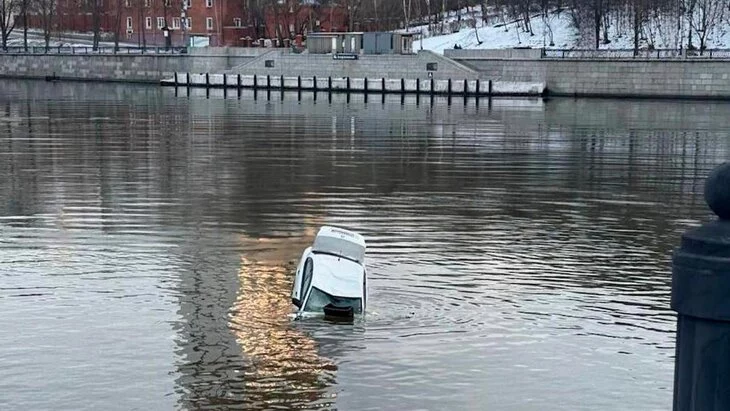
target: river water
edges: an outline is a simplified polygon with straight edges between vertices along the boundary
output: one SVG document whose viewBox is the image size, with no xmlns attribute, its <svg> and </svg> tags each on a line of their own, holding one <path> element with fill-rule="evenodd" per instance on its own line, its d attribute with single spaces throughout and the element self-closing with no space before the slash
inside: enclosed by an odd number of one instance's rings
<svg viewBox="0 0 730 411">
<path fill-rule="evenodd" d="M 669 309 L 670 253 L 684 230 L 710 218 L 701 195 L 703 180 L 712 167 L 730 157 L 729 104 L 662 101 L 496 99 L 489 101 L 363 96 L 261 93 L 186 92 L 147 86 L 1 81 L 0 90 L 0 409 L 334 409 L 665 410 L 671 408 L 675 317 Z M 369 245 L 369 313 L 352 324 L 331 324 L 315 319 L 291 322 L 289 294 L 294 264 L 322 224 L 342 225 L 363 233 Z"/>
</svg>

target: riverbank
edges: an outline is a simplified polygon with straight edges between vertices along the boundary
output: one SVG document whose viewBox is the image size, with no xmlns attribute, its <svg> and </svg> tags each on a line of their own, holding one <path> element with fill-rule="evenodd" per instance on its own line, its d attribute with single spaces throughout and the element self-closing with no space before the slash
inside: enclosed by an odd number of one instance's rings
<svg viewBox="0 0 730 411">
<path fill-rule="evenodd" d="M 74 54 L 61 50 L 48 54 L 0 53 L 0 77 L 96 81 L 135 82 L 206 87 L 240 87 L 302 89 L 361 92 L 412 92 L 449 94 L 449 83 L 453 94 L 491 94 L 498 84 L 507 85 L 514 90 L 529 90 L 530 95 L 568 96 L 575 97 L 726 99 L 730 100 L 730 58 L 705 57 L 677 58 L 615 58 L 590 56 L 570 58 L 551 56 L 540 49 L 482 50 L 447 50 L 445 56 L 422 50 L 414 55 L 361 55 L 349 60 L 334 59 L 332 55 L 297 54 L 285 49 L 233 48 L 200 48 L 184 53 L 159 52 L 152 54 L 104 54 L 96 53 Z M 263 81 L 253 83 L 254 77 Z"/>
</svg>

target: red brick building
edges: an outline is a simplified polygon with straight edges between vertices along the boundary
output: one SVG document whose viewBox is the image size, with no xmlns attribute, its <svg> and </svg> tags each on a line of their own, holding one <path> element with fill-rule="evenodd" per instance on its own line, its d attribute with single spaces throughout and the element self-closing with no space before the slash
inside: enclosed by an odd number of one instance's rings
<svg viewBox="0 0 730 411">
<path fill-rule="evenodd" d="M 347 31 L 347 16 L 343 9 L 334 7 L 321 7 L 302 3 L 298 0 L 281 0 L 258 13 L 246 9 L 247 0 L 58 0 L 53 31 L 92 32 L 97 14 L 101 32 L 105 33 L 108 41 L 117 31 L 121 42 L 152 46 L 165 44 L 163 28 L 170 29 L 173 47 L 193 43 L 200 45 L 221 46 L 252 46 L 260 39 L 285 40 L 314 31 Z M 29 26 L 41 28 L 41 16 L 29 16 Z"/>
</svg>

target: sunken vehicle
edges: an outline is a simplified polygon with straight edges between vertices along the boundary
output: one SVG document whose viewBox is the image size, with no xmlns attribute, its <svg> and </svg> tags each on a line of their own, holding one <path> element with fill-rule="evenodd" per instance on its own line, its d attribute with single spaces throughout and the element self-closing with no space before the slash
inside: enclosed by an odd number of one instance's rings
<svg viewBox="0 0 730 411">
<path fill-rule="evenodd" d="M 365 312 L 367 296 L 367 281 L 364 261 L 366 246 L 364 238 L 360 234 L 341 228 L 324 225 L 317 234 L 311 247 L 305 249 L 297 268 L 292 293 L 292 302 L 298 309 L 298 315 L 309 313 L 317 313 L 335 317 L 352 317 Z"/>
</svg>

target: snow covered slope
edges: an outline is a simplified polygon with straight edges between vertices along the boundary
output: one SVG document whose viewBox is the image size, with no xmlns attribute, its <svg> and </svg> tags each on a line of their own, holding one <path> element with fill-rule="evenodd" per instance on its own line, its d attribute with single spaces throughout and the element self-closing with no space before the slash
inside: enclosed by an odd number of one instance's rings
<svg viewBox="0 0 730 411">
<path fill-rule="evenodd" d="M 592 34 L 581 35 L 573 24 L 573 20 L 569 10 L 552 14 L 547 20 L 537 16 L 531 19 L 533 36 L 515 22 L 485 25 L 481 20 L 481 12 L 469 15 L 465 12 L 461 12 L 462 20 L 471 19 L 477 22 L 478 29 L 469 28 L 467 23 L 455 24 L 455 16 L 446 17 L 447 25 L 461 27 L 458 32 L 442 35 L 429 36 L 429 26 L 413 27 L 407 31 L 415 33 L 417 38 L 423 33 L 425 39 L 416 41 L 414 47 L 442 53 L 444 49 L 453 48 L 457 45 L 465 49 L 488 49 L 521 47 L 569 49 L 593 49 Z M 633 49 L 633 33 L 623 32 L 612 26 L 609 30 L 610 43 L 600 45 L 600 49 Z M 722 25 L 716 28 L 708 40 L 708 48 L 730 48 L 730 26 Z M 656 48 L 677 49 L 680 43 L 674 31 L 662 32 L 659 28 L 653 40 Z M 641 48 L 647 48 L 647 39 L 643 38 L 640 43 Z"/>
</svg>

